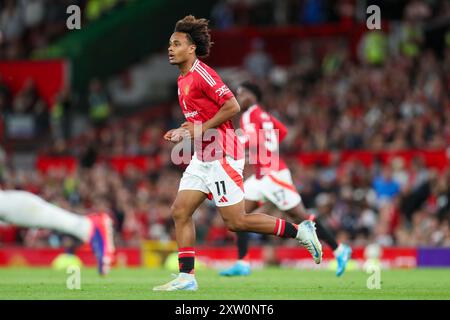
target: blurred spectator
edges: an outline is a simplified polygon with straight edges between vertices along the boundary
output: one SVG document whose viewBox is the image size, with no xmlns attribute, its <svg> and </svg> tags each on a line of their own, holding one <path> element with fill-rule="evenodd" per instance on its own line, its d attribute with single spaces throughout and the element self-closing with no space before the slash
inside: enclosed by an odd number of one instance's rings
<svg viewBox="0 0 450 320">
<path fill-rule="evenodd" d="M 90 119 L 92 123 L 95 127 L 100 128 L 104 126 L 109 118 L 111 113 L 111 108 L 109 103 L 109 99 L 105 90 L 104 90 L 102 82 L 98 79 L 93 79 L 90 84 L 88 102 L 89 100 L 89 113 Z"/>
<path fill-rule="evenodd" d="M 46 135 L 49 130 L 50 126 L 49 115 L 48 107 L 42 99 L 39 99 L 36 103 L 33 110 L 34 115 L 35 119 L 35 134 L 37 137 L 41 137 Z"/>
<path fill-rule="evenodd" d="M 24 20 L 26 28 L 33 28 L 38 26 L 43 21 L 45 14 L 45 0 L 18 0 L 23 9 Z"/>
<path fill-rule="evenodd" d="M 245 57 L 244 61 L 244 65 L 248 72 L 254 77 L 260 80 L 266 78 L 271 70 L 273 66 L 272 58 L 270 56 L 264 49 L 264 42 L 261 38 L 257 38 L 253 40 L 251 47 L 252 47 L 251 52 Z"/>
<path fill-rule="evenodd" d="M 398 182 L 393 179 L 392 173 L 392 169 L 389 167 L 384 167 L 381 175 L 375 178 L 373 182 L 374 189 L 377 195 L 378 203 L 380 207 L 383 203 L 391 201 L 400 191 L 400 186 Z"/>
<path fill-rule="evenodd" d="M 322 23 L 325 21 L 324 2 L 326 1 L 320 0 L 304 0 L 303 3 L 302 9 L 300 13 L 300 20 L 301 24 L 310 25 Z"/>
<path fill-rule="evenodd" d="M 233 12 L 227 0 L 219 0 L 213 7 L 211 13 L 212 21 L 214 26 L 218 29 L 226 29 L 231 27 L 234 25 L 234 21 Z"/>
<path fill-rule="evenodd" d="M 86 11 L 87 19 L 89 20 L 93 20 L 97 19 L 105 12 L 106 12 L 111 9 L 115 6 L 120 2 L 122 1 L 119 0 L 87 0 Z"/>
<path fill-rule="evenodd" d="M 387 37 L 383 31 L 377 30 L 373 30 L 366 33 L 360 43 L 360 60 L 365 63 L 374 66 L 378 66 L 384 64 L 388 56 L 388 41 Z"/>
<path fill-rule="evenodd" d="M 71 132 L 72 120 L 71 114 L 73 110 L 73 101 L 72 94 L 70 88 L 66 87 L 61 90 L 57 95 L 55 102 L 51 109 L 51 113 L 52 133 L 54 139 L 67 139 L 71 136 Z"/>
<path fill-rule="evenodd" d="M 2 35 L 6 41 L 17 41 L 22 35 L 25 29 L 25 25 L 24 16 L 18 1 L 14 0 L 5 0 L 5 3 L 0 14 L 0 28 Z"/>
<path fill-rule="evenodd" d="M 0 110 L 1 114 L 6 116 L 6 127 L 8 128 L 7 133 L 11 135 L 11 138 L 22 138 L 45 137 L 49 129 L 49 112 L 47 104 L 40 96 L 34 80 L 30 78 L 25 81 L 25 82 L 21 90 L 13 97 L 6 85 L 0 83 Z"/>
<path fill-rule="evenodd" d="M 95 143 L 96 139 L 96 135 L 94 131 L 92 130 L 88 132 L 85 143 L 82 144 L 82 151 L 81 149 L 79 153 L 80 161 L 80 165 L 82 168 L 86 168 L 88 169 L 92 168 L 97 161 L 98 155 L 97 144 Z"/>
</svg>

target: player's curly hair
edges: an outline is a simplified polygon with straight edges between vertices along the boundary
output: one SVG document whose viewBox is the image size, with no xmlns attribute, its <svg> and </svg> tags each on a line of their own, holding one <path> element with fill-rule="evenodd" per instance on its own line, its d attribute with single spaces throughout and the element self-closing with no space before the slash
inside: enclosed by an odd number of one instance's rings
<svg viewBox="0 0 450 320">
<path fill-rule="evenodd" d="M 196 45 L 196 55 L 199 57 L 207 57 L 213 42 L 211 42 L 210 30 L 208 26 L 209 20 L 203 18 L 197 19 L 192 15 L 188 15 L 176 23 L 174 32 L 181 32 L 185 33 L 191 42 Z"/>
</svg>

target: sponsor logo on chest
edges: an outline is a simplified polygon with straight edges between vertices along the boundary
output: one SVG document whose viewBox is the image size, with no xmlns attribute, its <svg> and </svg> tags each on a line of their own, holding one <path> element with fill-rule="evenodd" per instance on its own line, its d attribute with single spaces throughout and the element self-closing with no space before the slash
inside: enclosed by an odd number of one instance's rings
<svg viewBox="0 0 450 320">
<path fill-rule="evenodd" d="M 194 116 L 198 115 L 198 111 L 194 111 L 190 112 L 184 113 L 185 118 L 187 119 L 191 117 L 196 117 Z"/>
</svg>

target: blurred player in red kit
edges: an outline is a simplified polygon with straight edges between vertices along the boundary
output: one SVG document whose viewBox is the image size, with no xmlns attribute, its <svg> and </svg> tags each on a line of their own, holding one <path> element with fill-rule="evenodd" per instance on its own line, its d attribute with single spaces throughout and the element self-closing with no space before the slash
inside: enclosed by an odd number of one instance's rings
<svg viewBox="0 0 450 320">
<path fill-rule="evenodd" d="M 244 183 L 245 195 L 245 210 L 250 213 L 259 207 L 259 203 L 270 202 L 279 210 L 284 212 L 288 215 L 297 223 L 307 219 L 315 221 L 319 238 L 324 240 L 332 249 L 337 262 L 336 276 L 341 276 L 351 255 L 351 248 L 344 244 L 338 244 L 333 235 L 320 220 L 320 217 L 308 214 L 302 202 L 299 194 L 293 183 L 290 171 L 286 165 L 285 161 L 278 156 L 280 142 L 287 136 L 287 127 L 261 107 L 262 92 L 258 86 L 250 82 L 244 82 L 237 89 L 237 100 L 244 111 L 241 117 L 240 126 L 243 131 L 241 140 L 248 146 L 250 163 L 254 164 L 255 174 L 249 177 Z M 233 266 L 219 273 L 225 276 L 237 276 L 250 274 L 250 265 L 245 259 L 248 252 L 248 233 L 237 232 L 238 260 Z"/>
</svg>

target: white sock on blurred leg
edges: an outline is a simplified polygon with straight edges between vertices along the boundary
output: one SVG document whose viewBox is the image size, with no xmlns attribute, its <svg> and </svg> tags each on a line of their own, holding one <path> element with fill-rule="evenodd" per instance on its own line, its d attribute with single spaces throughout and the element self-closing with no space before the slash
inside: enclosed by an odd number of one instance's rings
<svg viewBox="0 0 450 320">
<path fill-rule="evenodd" d="M 26 227 L 45 228 L 55 230 L 75 236 L 84 242 L 88 241 L 91 228 L 91 221 L 86 217 L 75 214 L 49 203 L 34 194 L 24 191 L 9 190 L 5 191 L 0 190 L 0 220 L 19 226 Z"/>
</svg>

